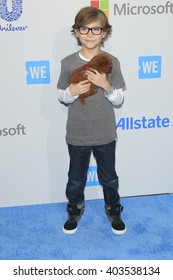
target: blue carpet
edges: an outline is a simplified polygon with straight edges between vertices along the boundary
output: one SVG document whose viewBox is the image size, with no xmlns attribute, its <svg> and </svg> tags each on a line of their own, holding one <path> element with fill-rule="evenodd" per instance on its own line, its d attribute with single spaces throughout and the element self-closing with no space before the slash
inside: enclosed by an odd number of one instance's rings
<svg viewBox="0 0 173 280">
<path fill-rule="evenodd" d="M 159 195 L 123 198 L 121 201 L 124 206 L 124 211 L 122 216 L 127 226 L 127 234 L 118 236 L 112 233 L 110 226 L 104 211 L 104 204 L 103 200 L 96 200 L 86 201 L 85 211 L 79 224 L 77 233 L 73 235 L 65 235 L 62 231 L 62 225 L 66 219 L 67 215 L 65 209 L 66 203 L 49 204 L 29 206 L 0 208 L 0 259 L 3 260 L 142 260 L 173 260 L 173 194 L 164 195 Z"/>
</svg>

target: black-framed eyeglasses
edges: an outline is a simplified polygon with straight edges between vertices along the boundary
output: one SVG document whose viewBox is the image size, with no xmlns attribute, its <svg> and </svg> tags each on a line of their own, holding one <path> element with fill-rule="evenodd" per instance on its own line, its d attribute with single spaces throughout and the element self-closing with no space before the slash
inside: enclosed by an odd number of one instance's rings
<svg viewBox="0 0 173 280">
<path fill-rule="evenodd" d="M 95 35 L 100 35 L 102 33 L 103 29 L 104 28 L 99 27 L 95 27 L 91 28 L 87 27 L 80 27 L 79 30 L 80 34 L 85 35 L 89 33 L 89 31 L 93 32 L 91 33 Z"/>
</svg>

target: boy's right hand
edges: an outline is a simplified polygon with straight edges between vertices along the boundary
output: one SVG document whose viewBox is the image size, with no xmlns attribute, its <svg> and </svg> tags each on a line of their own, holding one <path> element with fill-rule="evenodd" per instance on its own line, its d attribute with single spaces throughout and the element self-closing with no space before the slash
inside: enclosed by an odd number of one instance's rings
<svg viewBox="0 0 173 280">
<path fill-rule="evenodd" d="M 87 80 L 83 80 L 85 81 L 82 81 L 76 84 L 70 84 L 69 89 L 70 94 L 73 96 L 80 95 L 90 90 L 90 85 L 91 85 L 89 81 Z"/>
</svg>

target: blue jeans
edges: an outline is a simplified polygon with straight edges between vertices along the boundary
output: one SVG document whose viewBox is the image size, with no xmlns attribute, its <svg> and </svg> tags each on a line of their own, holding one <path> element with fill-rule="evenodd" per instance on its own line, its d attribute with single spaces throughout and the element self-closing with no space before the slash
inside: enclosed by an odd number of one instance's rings
<svg viewBox="0 0 173 280">
<path fill-rule="evenodd" d="M 75 204 L 79 204 L 84 201 L 84 191 L 87 178 L 87 172 L 90 160 L 90 158 L 92 151 L 96 160 L 98 177 L 100 183 L 103 188 L 103 193 L 106 206 L 112 205 L 119 202 L 120 198 L 118 191 L 119 186 L 119 182 L 117 174 L 115 170 L 115 150 L 116 142 L 114 141 L 105 145 L 91 146 L 74 146 L 69 144 L 68 147 L 70 159 L 70 162 L 68 176 L 68 180 L 66 188 L 66 196 L 70 203 Z"/>
</svg>

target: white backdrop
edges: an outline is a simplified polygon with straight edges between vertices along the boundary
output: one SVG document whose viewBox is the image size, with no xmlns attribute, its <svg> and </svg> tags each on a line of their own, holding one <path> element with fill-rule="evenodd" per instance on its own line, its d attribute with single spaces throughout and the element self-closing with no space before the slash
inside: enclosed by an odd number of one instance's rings
<svg viewBox="0 0 173 280">
<path fill-rule="evenodd" d="M 77 43 L 70 31 L 76 14 L 80 8 L 90 5 L 92 1 L 84 0 L 65 1 L 49 0 L 0 0 L 0 153 L 0 207 L 5 206 L 24 205 L 66 201 L 65 190 L 69 162 L 65 140 L 65 130 L 67 115 L 67 108 L 58 102 L 56 94 L 56 85 L 60 69 L 60 62 L 63 57 L 78 50 Z M 120 178 L 120 196 L 129 196 L 162 193 L 169 193 L 173 191 L 173 112 L 172 108 L 173 100 L 172 90 L 173 86 L 173 42 L 172 38 L 173 14 L 173 2 L 164 0 L 133 0 L 129 1 L 111 0 L 103 3 L 108 5 L 109 20 L 113 27 L 113 33 L 111 37 L 105 44 L 104 49 L 119 58 L 122 70 L 127 86 L 124 106 L 116 111 L 118 131 L 117 158 L 117 171 Z M 91 158 L 86 189 L 86 199 L 102 198 L 102 191 L 97 181 L 95 160 Z M 103 9 L 107 6 L 99 6 Z"/>
</svg>

